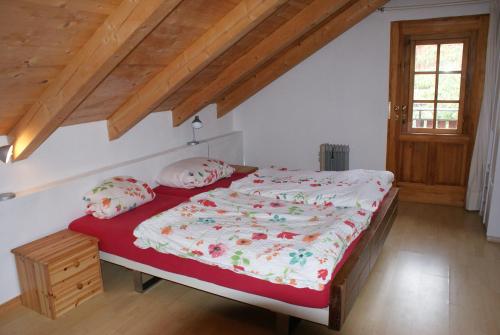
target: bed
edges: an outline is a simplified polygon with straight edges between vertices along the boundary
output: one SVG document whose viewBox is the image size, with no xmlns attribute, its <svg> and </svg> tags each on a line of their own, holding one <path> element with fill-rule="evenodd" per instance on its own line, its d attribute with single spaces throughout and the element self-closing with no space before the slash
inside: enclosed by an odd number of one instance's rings
<svg viewBox="0 0 500 335">
<path fill-rule="evenodd" d="M 152 249 L 139 249 L 133 246 L 134 237 L 132 233 L 136 226 L 151 216 L 181 204 L 192 196 L 215 188 L 228 187 L 232 182 L 246 177 L 247 173 L 236 173 L 207 187 L 189 190 L 161 187 L 155 189 L 157 196 L 155 200 L 134 210 L 109 220 L 99 220 L 87 215 L 70 223 L 70 229 L 99 238 L 101 259 L 123 266 L 135 271 L 136 291 L 143 291 L 142 273 L 147 274 L 242 302 L 268 309 L 277 313 L 277 329 L 283 333 L 288 332 L 292 318 L 304 319 L 325 325 L 332 329 L 340 330 L 358 294 L 373 267 L 396 215 L 398 190 L 393 188 L 388 192 L 371 220 L 370 226 L 351 243 L 334 269 L 332 278 L 322 291 L 276 284 L 174 255 L 162 254 Z"/>
</svg>

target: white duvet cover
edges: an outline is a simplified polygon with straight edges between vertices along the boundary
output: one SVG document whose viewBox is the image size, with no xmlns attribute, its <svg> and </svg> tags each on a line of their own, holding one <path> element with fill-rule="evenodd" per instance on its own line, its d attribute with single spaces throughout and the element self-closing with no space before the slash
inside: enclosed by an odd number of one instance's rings
<svg viewBox="0 0 500 335">
<path fill-rule="evenodd" d="M 269 168 L 261 169 L 250 175 L 231 184 L 230 188 L 238 192 L 298 203 L 325 205 L 332 205 L 336 207 L 353 207 L 371 211 L 377 210 L 381 202 L 391 187 L 394 177 L 392 173 L 388 171 L 366 170 L 361 169 L 344 171 L 323 171 L 293 170 Z"/>
<path fill-rule="evenodd" d="M 353 208 L 338 209 L 333 206 L 298 204 L 257 196 L 247 195 L 225 188 L 221 188 L 198 195 L 172 209 L 159 214 L 141 223 L 134 231 L 135 245 L 140 248 L 152 248 L 158 251 L 196 260 L 205 263 L 275 283 L 291 285 L 300 288 L 308 288 L 320 291 L 331 278 L 333 270 L 350 244 L 370 224 L 371 212 Z"/>
</svg>

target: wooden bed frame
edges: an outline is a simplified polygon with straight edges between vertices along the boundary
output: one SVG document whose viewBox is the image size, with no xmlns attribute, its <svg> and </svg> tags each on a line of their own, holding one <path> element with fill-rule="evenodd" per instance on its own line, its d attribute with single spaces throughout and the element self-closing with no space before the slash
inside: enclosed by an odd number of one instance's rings
<svg viewBox="0 0 500 335">
<path fill-rule="evenodd" d="M 329 309 L 329 322 L 328 327 L 335 330 L 340 330 L 346 320 L 347 316 L 373 268 L 380 253 L 397 214 L 399 189 L 393 187 L 389 192 L 381 205 L 379 210 L 353 252 L 349 257 L 335 277 L 331 287 L 331 295 Z"/>
<path fill-rule="evenodd" d="M 276 312 L 276 331 L 280 334 L 288 334 L 297 319 L 302 319 L 325 325 L 334 330 L 340 330 L 347 319 L 348 314 L 374 266 L 397 214 L 399 189 L 393 187 L 389 192 L 382 203 L 380 208 L 373 218 L 371 223 L 354 250 L 335 277 L 332 284 L 329 307 L 323 308 L 311 308 L 295 305 L 213 284 L 189 277 L 162 270 L 101 251 L 101 259 L 134 270 L 134 284 L 136 291 L 142 293 L 160 279 L 169 280 L 193 288 Z M 148 274 L 154 277 L 143 283 L 142 275 Z"/>
</svg>

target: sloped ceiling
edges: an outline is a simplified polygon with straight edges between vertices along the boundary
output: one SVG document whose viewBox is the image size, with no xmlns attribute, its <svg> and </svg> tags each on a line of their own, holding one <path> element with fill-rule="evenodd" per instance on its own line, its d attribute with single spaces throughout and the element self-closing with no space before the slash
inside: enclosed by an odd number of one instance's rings
<svg viewBox="0 0 500 335">
<path fill-rule="evenodd" d="M 15 159 L 25 159 L 59 126 L 107 119 L 111 139 L 119 137 L 152 111 L 173 110 L 174 125 L 180 124 L 210 103 L 217 103 L 219 116 L 224 115 L 288 70 L 383 5 L 385 0 L 142 0 L 0 0 L 0 116 L 0 135 L 7 135 L 14 145 Z"/>
</svg>

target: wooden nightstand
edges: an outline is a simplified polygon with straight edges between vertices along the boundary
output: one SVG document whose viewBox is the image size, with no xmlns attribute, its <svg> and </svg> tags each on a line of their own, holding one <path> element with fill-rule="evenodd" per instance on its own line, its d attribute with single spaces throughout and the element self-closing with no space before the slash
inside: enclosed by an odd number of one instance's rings
<svg viewBox="0 0 500 335">
<path fill-rule="evenodd" d="M 256 167 L 241 165 L 231 165 L 234 169 L 235 167 L 235 172 L 240 173 L 247 173 L 249 174 L 254 172 L 258 170 L 258 168 Z"/>
<path fill-rule="evenodd" d="M 103 291 L 102 279 L 98 249 L 98 242 L 96 238 L 68 230 L 64 230 L 11 250 L 15 255 L 21 290 L 21 300 L 24 305 L 44 315 L 54 319 Z"/>
</svg>

